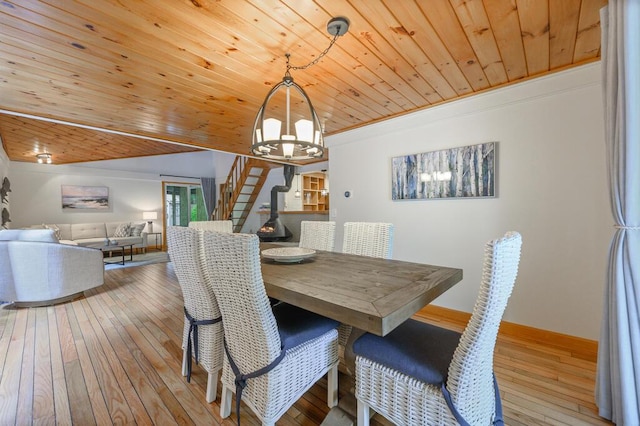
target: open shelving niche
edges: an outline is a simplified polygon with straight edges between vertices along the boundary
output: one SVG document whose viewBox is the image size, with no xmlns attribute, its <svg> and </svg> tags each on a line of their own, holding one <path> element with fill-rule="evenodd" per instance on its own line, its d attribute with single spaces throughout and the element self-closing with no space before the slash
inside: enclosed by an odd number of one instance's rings
<svg viewBox="0 0 640 426">
<path fill-rule="evenodd" d="M 290 191 L 285 194 L 285 198 L 286 210 L 291 211 L 314 212 L 327 212 L 329 208 L 328 177 L 324 172 L 311 172 L 309 173 L 303 173 L 295 177 Z M 296 189 L 299 189 L 301 194 L 300 198 L 295 198 L 294 194 Z M 327 191 L 323 196 L 323 189 Z"/>
</svg>

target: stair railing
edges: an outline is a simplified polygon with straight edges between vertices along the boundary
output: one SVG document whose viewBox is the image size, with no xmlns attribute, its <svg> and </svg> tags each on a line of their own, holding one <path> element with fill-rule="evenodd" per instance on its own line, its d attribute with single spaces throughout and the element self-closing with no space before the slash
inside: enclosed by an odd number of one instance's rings
<svg viewBox="0 0 640 426">
<path fill-rule="evenodd" d="M 212 220 L 227 220 L 231 219 L 232 211 L 236 200 L 242 187 L 237 183 L 241 182 L 245 171 L 248 158 L 243 156 L 236 156 L 226 181 L 220 185 L 220 195 L 217 206 L 212 216 Z"/>
</svg>

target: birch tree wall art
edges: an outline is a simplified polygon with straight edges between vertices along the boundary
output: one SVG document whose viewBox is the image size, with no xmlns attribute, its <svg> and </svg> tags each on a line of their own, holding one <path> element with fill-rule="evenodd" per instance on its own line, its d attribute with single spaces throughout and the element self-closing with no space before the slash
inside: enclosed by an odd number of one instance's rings
<svg viewBox="0 0 640 426">
<path fill-rule="evenodd" d="M 495 160 L 497 141 L 481 144 L 397 157 L 392 158 L 392 200 L 477 197 L 495 197 Z"/>
</svg>

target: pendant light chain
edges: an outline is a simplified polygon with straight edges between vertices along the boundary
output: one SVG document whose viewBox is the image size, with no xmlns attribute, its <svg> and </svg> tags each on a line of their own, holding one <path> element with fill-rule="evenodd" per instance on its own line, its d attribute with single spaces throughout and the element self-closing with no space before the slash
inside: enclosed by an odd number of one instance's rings
<svg viewBox="0 0 640 426">
<path fill-rule="evenodd" d="M 290 55 L 289 53 L 286 54 L 287 60 L 287 73 L 290 70 L 303 70 L 308 68 L 316 64 L 328 53 L 331 48 L 335 43 L 340 36 L 340 34 L 336 34 L 332 40 L 327 48 L 315 59 L 309 63 L 303 66 L 294 66 L 289 63 Z"/>
</svg>

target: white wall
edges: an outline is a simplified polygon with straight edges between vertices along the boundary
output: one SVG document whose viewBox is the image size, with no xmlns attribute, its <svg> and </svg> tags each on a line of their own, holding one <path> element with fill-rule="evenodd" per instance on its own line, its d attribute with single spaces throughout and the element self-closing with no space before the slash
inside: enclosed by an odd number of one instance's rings
<svg viewBox="0 0 640 426">
<path fill-rule="evenodd" d="M 154 226 L 162 228 L 162 184 L 157 175 L 74 166 L 54 165 L 46 165 L 12 162 L 12 228 L 16 228 L 45 223 L 72 223 L 126 221 L 142 221 L 142 211 L 156 211 L 159 215 L 158 220 L 154 221 Z M 61 185 L 107 186 L 109 190 L 110 206 L 107 211 L 97 210 L 78 211 L 74 210 L 62 210 L 61 201 Z"/>
<path fill-rule="evenodd" d="M 331 151 L 330 174 L 332 218 L 338 222 L 337 250 L 341 250 L 342 224 L 347 221 L 377 221 L 395 223 L 394 259 L 458 267 L 464 270 L 464 280 L 435 301 L 437 305 L 468 312 L 472 311 L 480 281 L 484 242 L 516 229 L 523 235 L 522 257 L 518 279 L 504 319 L 512 322 L 596 340 L 599 334 L 605 264 L 612 230 L 605 172 L 605 156 L 599 62 L 516 85 L 326 138 Z M 391 201 L 391 157 L 480 143 L 498 141 L 497 198 L 475 199 Z M 349 189 L 355 195 L 347 200 L 340 194 Z"/>
<path fill-rule="evenodd" d="M 216 164 L 223 157 L 234 157 L 231 155 L 206 151 L 194 153 L 188 153 L 117 160 L 110 160 L 70 165 L 46 165 L 12 162 L 13 209 L 18 213 L 12 225 L 13 228 L 43 223 L 75 223 L 128 220 L 142 222 L 142 211 L 158 211 L 159 219 L 153 222 L 156 230 L 162 228 L 162 182 L 200 183 L 199 176 L 216 176 Z M 60 194 L 61 185 L 85 185 L 108 186 L 110 194 L 110 207 L 108 211 L 62 211 Z"/>
<path fill-rule="evenodd" d="M 11 162 L 12 176 L 12 228 L 16 228 L 45 223 L 75 223 L 117 221 L 142 221 L 142 211 L 158 211 L 159 219 L 154 222 L 154 230 L 162 229 L 162 181 L 198 184 L 200 176 L 214 176 L 218 185 L 224 182 L 236 155 L 207 151 L 203 152 L 144 157 L 118 160 L 109 160 L 71 165 L 46 165 L 16 162 Z M 62 211 L 60 197 L 61 185 L 85 185 L 108 186 L 110 193 L 110 209 L 106 211 Z M 275 185 L 282 185 L 284 181 L 282 167 L 271 171 L 256 201 L 256 209 L 261 203 L 270 201 L 270 189 Z M 243 232 L 255 233 L 262 224 L 258 213 L 252 212 L 243 228 Z M 0 154 L 0 167 L 3 158 Z"/>
<path fill-rule="evenodd" d="M 125 171 L 148 174 L 164 180 L 180 180 L 180 177 L 190 177 L 195 179 L 186 179 L 187 182 L 193 181 L 199 182 L 200 177 L 215 177 L 216 167 L 220 158 L 230 158 L 232 163 L 234 157 L 233 155 L 209 151 L 192 152 L 166 155 L 161 155 L 114 160 L 108 160 L 80 163 L 74 166 L 91 169 L 97 169 Z"/>
</svg>

